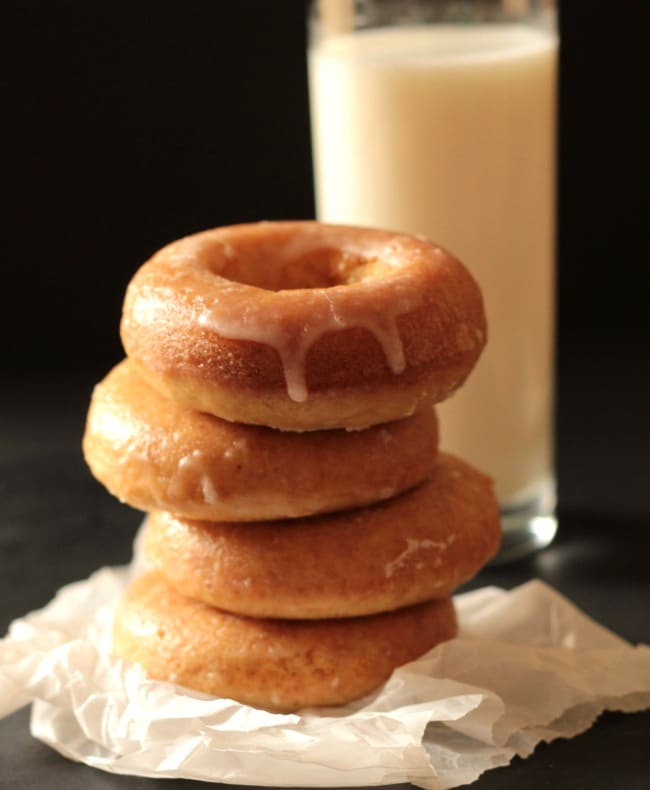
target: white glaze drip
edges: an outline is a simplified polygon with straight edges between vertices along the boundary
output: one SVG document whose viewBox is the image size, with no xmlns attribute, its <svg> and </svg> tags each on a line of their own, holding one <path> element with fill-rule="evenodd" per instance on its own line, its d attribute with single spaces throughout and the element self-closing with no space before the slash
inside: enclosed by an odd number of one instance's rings
<svg viewBox="0 0 650 790">
<path fill-rule="evenodd" d="M 370 292 L 362 299 L 352 297 L 346 289 L 326 289 L 322 288 L 282 293 L 287 302 L 295 302 L 299 293 L 301 311 L 305 316 L 304 324 L 298 326 L 291 311 L 286 315 L 279 307 L 277 294 L 258 290 L 255 300 L 235 299 L 217 300 L 211 309 L 201 312 L 198 319 L 200 325 L 228 339 L 252 341 L 268 345 L 276 350 L 281 360 L 288 394 L 294 402 L 304 402 L 308 394 L 305 371 L 306 357 L 312 345 L 327 332 L 350 328 L 364 328 L 371 332 L 381 346 L 390 370 L 396 375 L 404 371 L 406 364 L 403 346 L 396 321 L 398 316 L 412 308 L 420 296 L 396 285 L 389 310 L 382 314 L 372 307 L 372 296 Z M 374 283 L 368 282 L 368 289 L 372 292 Z"/>
<path fill-rule="evenodd" d="M 204 500 L 206 504 L 215 505 L 218 503 L 219 499 L 211 479 L 208 475 L 204 474 L 201 477 L 201 489 L 203 494 Z"/>
<path fill-rule="evenodd" d="M 440 541 L 436 541 L 429 539 L 406 539 L 407 546 L 395 559 L 385 565 L 385 574 L 386 578 L 391 578 L 395 573 L 399 569 L 414 555 L 424 549 L 434 549 L 440 552 L 445 550 L 454 542 L 456 538 L 455 534 L 451 534 L 446 540 Z M 440 557 L 436 557 L 433 561 L 434 567 L 439 567 L 441 563 Z M 424 563 L 418 562 L 415 567 L 419 569 L 424 567 Z"/>
<path fill-rule="evenodd" d="M 198 449 L 187 455 L 182 457 L 178 463 L 177 471 L 169 481 L 167 492 L 169 498 L 173 501 L 182 501 L 187 498 L 188 493 L 197 483 L 202 493 L 204 502 L 211 505 L 217 504 L 219 500 L 217 492 L 211 479 L 205 470 L 205 463 L 202 452 Z"/>
<path fill-rule="evenodd" d="M 245 454 L 247 447 L 247 442 L 245 438 L 234 439 L 228 448 L 224 451 L 223 456 L 225 460 L 231 461 L 240 459 L 241 460 Z"/>
</svg>

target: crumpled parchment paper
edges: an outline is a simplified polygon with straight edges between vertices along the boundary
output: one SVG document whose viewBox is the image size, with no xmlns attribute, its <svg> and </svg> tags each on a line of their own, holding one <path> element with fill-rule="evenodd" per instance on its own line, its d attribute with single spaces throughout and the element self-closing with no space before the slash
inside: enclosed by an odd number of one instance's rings
<svg viewBox="0 0 650 790">
<path fill-rule="evenodd" d="M 86 580 L 63 587 L 48 606 L 14 622 L 0 645 L 0 717 L 32 702 L 32 734 L 69 758 L 110 772 L 268 786 L 320 787 L 377 785 L 407 782 L 432 790 L 470 783 L 487 769 L 508 763 L 515 755 L 528 756 L 539 741 L 573 736 L 587 729 L 603 710 L 636 711 L 650 706 L 650 646 L 632 646 L 588 618 L 554 590 L 536 580 L 508 592 L 490 587 L 456 597 L 461 635 L 396 671 L 387 683 L 372 696 L 343 708 L 306 710 L 297 715 L 272 714 L 223 699 L 214 699 L 165 683 L 147 680 L 140 669 L 113 657 L 110 650 L 111 612 L 134 568 L 104 568 Z"/>
</svg>

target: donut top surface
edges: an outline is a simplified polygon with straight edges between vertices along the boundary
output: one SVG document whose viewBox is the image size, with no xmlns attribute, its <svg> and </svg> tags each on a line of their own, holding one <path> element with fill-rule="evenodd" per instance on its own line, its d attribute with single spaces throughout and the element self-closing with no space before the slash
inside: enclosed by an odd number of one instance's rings
<svg viewBox="0 0 650 790">
<path fill-rule="evenodd" d="M 304 403 L 311 390 L 340 385 L 341 376 L 330 372 L 337 367 L 330 354 L 312 354 L 327 336 L 347 331 L 350 343 L 360 345 L 349 330 L 362 331 L 364 347 L 349 364 L 348 381 L 354 383 L 354 360 L 361 354 L 371 367 L 380 368 L 395 377 L 431 361 L 439 366 L 442 356 L 448 363 L 462 356 L 477 358 L 485 342 L 486 324 L 479 288 L 460 263 L 428 239 L 392 232 L 308 222 L 265 222 L 214 229 L 188 237 L 163 248 L 136 273 L 127 291 L 121 332 L 127 354 L 145 369 L 159 375 L 193 378 L 195 382 L 236 382 L 240 387 L 282 386 L 290 401 Z M 242 344 L 264 346 L 276 352 L 276 371 L 261 354 L 241 354 Z"/>
</svg>

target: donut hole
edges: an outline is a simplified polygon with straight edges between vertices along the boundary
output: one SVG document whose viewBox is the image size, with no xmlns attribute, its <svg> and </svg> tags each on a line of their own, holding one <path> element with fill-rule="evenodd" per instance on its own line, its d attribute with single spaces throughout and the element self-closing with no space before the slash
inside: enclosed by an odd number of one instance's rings
<svg viewBox="0 0 650 790">
<path fill-rule="evenodd" d="M 343 249 L 325 245 L 314 246 L 290 244 L 264 243 L 255 239 L 256 243 L 245 242 L 220 245 L 208 266 L 212 271 L 225 279 L 271 291 L 324 288 L 334 287 L 386 276 L 395 271 L 394 265 L 382 262 L 376 256 L 370 257 Z"/>
</svg>

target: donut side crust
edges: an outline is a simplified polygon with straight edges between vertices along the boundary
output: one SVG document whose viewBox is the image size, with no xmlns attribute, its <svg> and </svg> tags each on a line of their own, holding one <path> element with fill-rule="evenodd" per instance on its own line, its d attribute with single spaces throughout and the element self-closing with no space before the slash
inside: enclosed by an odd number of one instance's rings
<svg viewBox="0 0 650 790">
<path fill-rule="evenodd" d="M 395 668 L 418 657 L 437 644 L 454 636 L 457 628 L 453 605 L 450 600 L 437 601 L 386 614 L 342 620 L 300 621 L 262 620 L 232 615 L 180 595 L 154 571 L 139 578 L 128 588 L 115 612 L 113 634 L 113 649 L 118 656 L 141 665 L 152 679 L 169 681 L 213 696 L 231 698 L 248 705 L 275 711 L 290 711 L 313 706 L 341 705 L 363 696 L 384 682 Z"/>
<path fill-rule="evenodd" d="M 501 538 L 499 510 L 490 479 L 464 462 L 442 452 L 430 479 L 421 485 L 386 502 L 372 506 L 305 519 L 239 524 L 190 521 L 159 512 L 151 513 L 145 533 L 145 549 L 149 560 L 180 592 L 226 610 L 257 617 L 308 618 L 350 617 L 390 610 L 430 599 L 448 597 L 457 586 L 470 579 L 498 550 Z"/>
<path fill-rule="evenodd" d="M 260 426 L 231 423 L 214 416 L 184 408 L 162 395 L 141 378 L 130 361 L 124 360 L 93 391 L 83 442 L 84 455 L 95 477 L 122 501 L 142 510 L 165 510 L 188 518 L 215 521 L 243 521 L 291 518 L 350 508 L 381 501 L 416 485 L 429 475 L 435 463 L 438 444 L 437 417 L 430 406 L 409 418 L 361 431 L 284 432 Z"/>
</svg>

